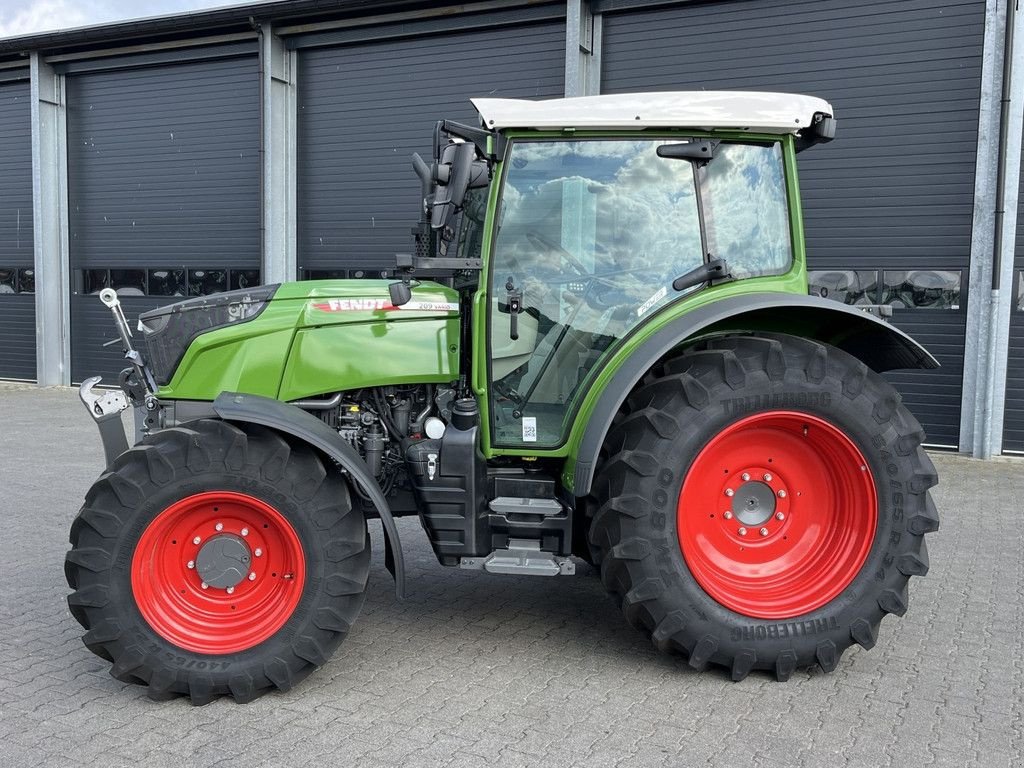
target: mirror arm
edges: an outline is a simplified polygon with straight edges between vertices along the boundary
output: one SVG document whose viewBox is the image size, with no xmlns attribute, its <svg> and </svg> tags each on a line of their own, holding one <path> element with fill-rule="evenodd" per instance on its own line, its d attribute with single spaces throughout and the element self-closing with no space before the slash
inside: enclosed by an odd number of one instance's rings
<svg viewBox="0 0 1024 768">
<path fill-rule="evenodd" d="M 504 154 L 507 143 L 506 137 L 496 131 L 479 128 L 448 120 L 443 120 L 438 123 L 439 130 L 470 142 L 476 146 L 482 156 L 486 158 L 489 163 L 497 162 Z M 487 147 L 489 139 L 492 143 L 492 148 Z"/>
</svg>

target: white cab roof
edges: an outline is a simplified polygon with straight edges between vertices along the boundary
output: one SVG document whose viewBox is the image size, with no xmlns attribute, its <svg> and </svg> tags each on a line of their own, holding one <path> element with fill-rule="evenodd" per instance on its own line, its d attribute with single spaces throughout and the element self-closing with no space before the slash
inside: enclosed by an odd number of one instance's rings
<svg viewBox="0 0 1024 768">
<path fill-rule="evenodd" d="M 648 127 L 710 129 L 737 129 L 771 133 L 794 133 L 810 125 L 816 111 L 834 117 L 831 105 L 822 99 L 805 95 L 764 92 L 720 91 L 694 91 L 690 92 L 657 92 L 590 96 L 541 100 L 478 98 L 472 100 L 486 127 L 491 129 L 512 128 L 557 129 L 569 128 L 612 129 L 639 129 Z"/>
</svg>

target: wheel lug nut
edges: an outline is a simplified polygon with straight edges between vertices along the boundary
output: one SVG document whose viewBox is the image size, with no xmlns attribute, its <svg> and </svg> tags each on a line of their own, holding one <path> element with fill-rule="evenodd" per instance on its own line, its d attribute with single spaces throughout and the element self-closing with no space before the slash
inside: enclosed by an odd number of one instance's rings
<svg viewBox="0 0 1024 768">
<path fill-rule="evenodd" d="M 205 582 L 201 582 L 201 588 L 205 590 L 209 588 L 209 585 L 204 581 Z"/>
<path fill-rule="evenodd" d="M 256 578 L 256 574 L 254 572 L 250 572 L 248 576 L 248 580 L 253 582 Z"/>
<path fill-rule="evenodd" d="M 725 511 L 723 514 L 724 519 L 729 520 L 733 519 L 733 514 L 729 511 Z"/>
<path fill-rule="evenodd" d="M 773 479 L 771 474 L 767 473 L 763 474 L 763 478 L 765 482 L 769 482 Z"/>
<path fill-rule="evenodd" d="M 233 587 L 227 587 L 226 591 L 228 595 L 229 594 L 233 594 L 235 590 L 235 588 Z"/>
<path fill-rule="evenodd" d="M 767 528 L 763 527 L 762 527 L 759 532 L 761 536 L 766 536 L 769 534 L 769 530 Z"/>
<path fill-rule="evenodd" d="M 243 537 L 248 536 L 249 532 L 249 528 L 242 528 L 240 532 Z"/>
<path fill-rule="evenodd" d="M 219 522 L 215 524 L 215 530 L 219 532 L 223 530 L 223 524 Z"/>
<path fill-rule="evenodd" d="M 262 554 L 262 549 L 258 548 L 254 550 L 254 555 L 257 557 L 261 557 L 263 553 Z"/>
<path fill-rule="evenodd" d="M 730 497 L 734 496 L 734 490 L 730 488 L 725 489 L 725 496 Z"/>
<path fill-rule="evenodd" d="M 787 492 L 784 489 L 780 489 L 777 493 L 778 497 L 780 498 L 784 498 L 787 496 Z"/>
<path fill-rule="evenodd" d="M 187 568 L 190 569 L 194 569 L 195 565 L 194 561 L 190 560 L 187 564 Z"/>
<path fill-rule="evenodd" d="M 738 532 L 739 536 L 746 536 L 748 530 L 744 527 L 739 527 Z"/>
<path fill-rule="evenodd" d="M 193 538 L 193 544 L 196 545 L 200 544 L 201 541 L 201 537 L 197 536 Z"/>
<path fill-rule="evenodd" d="M 775 519 L 779 521 L 783 521 L 785 519 L 785 515 L 784 513 L 780 511 L 775 514 Z"/>
<path fill-rule="evenodd" d="M 750 474 L 746 472 L 742 473 L 741 478 L 744 481 L 749 481 L 750 479 Z"/>
</svg>

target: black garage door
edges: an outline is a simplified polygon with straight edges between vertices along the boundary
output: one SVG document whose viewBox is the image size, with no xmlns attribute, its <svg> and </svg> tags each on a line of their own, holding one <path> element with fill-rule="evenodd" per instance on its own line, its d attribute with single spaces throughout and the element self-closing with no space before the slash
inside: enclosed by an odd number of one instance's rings
<svg viewBox="0 0 1024 768">
<path fill-rule="evenodd" d="M 0 378 L 34 380 L 36 376 L 33 246 L 33 223 L 30 92 L 28 80 L 0 84 Z"/>
<path fill-rule="evenodd" d="M 103 343 L 116 336 L 109 313 L 94 295 L 108 284 L 118 289 L 131 323 L 138 312 L 189 295 L 209 293 L 258 282 L 260 258 L 260 185 L 258 63 L 254 56 L 161 66 L 70 74 L 68 78 L 68 149 L 70 245 L 72 284 L 71 309 L 71 375 L 74 382 L 99 373 L 110 381 L 124 365 L 117 346 L 103 348 Z"/>
<path fill-rule="evenodd" d="M 409 158 L 415 150 L 429 159 L 434 123 L 442 117 L 478 125 L 478 117 L 467 99 L 477 96 L 554 97 L 564 95 L 564 21 L 553 20 L 527 24 L 461 31 L 301 50 L 298 87 L 298 263 L 303 276 L 362 276 L 393 267 L 395 253 L 412 251 L 411 229 L 419 217 L 420 188 Z"/>
<path fill-rule="evenodd" d="M 924 343 L 943 365 L 939 371 L 890 374 L 927 431 L 929 443 L 954 446 L 958 443 L 975 162 L 985 1 L 979 0 L 880 2 L 766 0 L 690 3 L 680 7 L 609 12 L 604 19 L 602 90 L 607 93 L 655 89 L 741 89 L 801 92 L 820 96 L 832 102 L 839 120 L 837 140 L 801 155 L 801 170 L 809 264 L 816 282 L 832 287 L 832 295 L 852 303 L 888 302 L 897 307 L 895 323 Z M 608 2 L 609 10 L 627 4 Z"/>
<path fill-rule="evenodd" d="M 1014 283 L 1012 289 L 1014 293 L 1011 309 L 1009 341 L 1009 351 L 1004 418 L 1003 450 L 1007 452 L 1024 453 L 1024 172 L 1021 172 L 1019 185 L 1016 226 Z"/>
</svg>

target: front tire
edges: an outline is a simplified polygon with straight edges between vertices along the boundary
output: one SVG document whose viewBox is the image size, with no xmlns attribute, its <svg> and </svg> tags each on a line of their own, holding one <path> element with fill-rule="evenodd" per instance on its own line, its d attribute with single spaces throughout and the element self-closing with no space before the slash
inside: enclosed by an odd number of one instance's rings
<svg viewBox="0 0 1024 768">
<path fill-rule="evenodd" d="M 938 528 L 938 518 L 928 490 L 937 482 L 934 467 L 920 446 L 925 434 L 889 384 L 850 355 L 828 345 L 780 334 L 726 336 L 708 340 L 661 364 L 629 398 L 626 409 L 608 436 L 591 503 L 594 513 L 589 535 L 592 557 L 601 564 L 602 580 L 620 603 L 628 621 L 651 636 L 659 650 L 683 652 L 696 669 L 711 664 L 727 667 L 736 681 L 756 669 L 770 670 L 783 681 L 797 668 L 815 665 L 831 672 L 850 644 L 873 647 L 882 616 L 906 612 L 908 577 L 928 572 L 924 535 Z"/>
<path fill-rule="evenodd" d="M 156 433 L 118 458 L 95 483 L 73 525 L 65 569 L 69 585 L 75 590 L 67 599 L 71 612 L 87 631 L 82 639 L 88 648 L 112 663 L 111 674 L 119 680 L 147 685 L 149 697 L 160 700 L 184 694 L 200 705 L 226 694 L 243 703 L 273 689 L 286 690 L 324 663 L 342 641 L 364 602 L 370 553 L 365 519 L 352 505 L 346 480 L 327 468 L 308 446 L 290 443 L 277 433 L 257 427 L 242 429 L 222 421 L 204 420 Z"/>
</svg>

